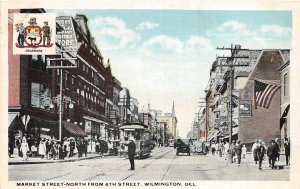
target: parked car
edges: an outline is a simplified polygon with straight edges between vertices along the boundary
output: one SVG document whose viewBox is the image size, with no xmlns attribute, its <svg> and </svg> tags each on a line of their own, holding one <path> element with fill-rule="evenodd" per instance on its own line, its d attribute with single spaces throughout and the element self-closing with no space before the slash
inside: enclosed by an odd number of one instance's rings
<svg viewBox="0 0 300 189">
<path fill-rule="evenodd" d="M 175 142 L 174 148 L 176 148 L 176 155 L 179 155 L 179 153 L 186 153 L 189 157 L 190 155 L 190 150 L 189 139 L 177 139 L 176 144 Z"/>
</svg>

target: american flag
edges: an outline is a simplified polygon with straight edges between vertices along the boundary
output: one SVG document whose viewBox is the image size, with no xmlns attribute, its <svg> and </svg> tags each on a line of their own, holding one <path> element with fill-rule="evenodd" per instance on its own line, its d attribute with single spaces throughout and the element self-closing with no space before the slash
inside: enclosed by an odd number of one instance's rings
<svg viewBox="0 0 300 189">
<path fill-rule="evenodd" d="M 278 86 L 261 82 L 256 80 L 254 80 L 255 82 L 254 87 L 255 85 L 254 92 L 254 105 L 255 109 L 259 106 L 266 108 L 269 108 L 271 101 L 273 97 L 276 92 L 276 91 L 280 89 L 280 86 Z"/>
</svg>

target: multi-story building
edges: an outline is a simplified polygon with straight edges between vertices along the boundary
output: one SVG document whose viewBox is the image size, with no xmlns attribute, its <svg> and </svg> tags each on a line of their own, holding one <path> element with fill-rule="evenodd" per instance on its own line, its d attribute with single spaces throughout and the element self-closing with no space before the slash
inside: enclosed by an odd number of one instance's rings
<svg viewBox="0 0 300 189">
<path fill-rule="evenodd" d="M 172 113 L 164 113 L 163 115 L 161 114 L 156 115 L 156 122 L 160 125 L 164 125 L 165 131 L 169 139 L 170 138 L 176 138 L 177 136 L 177 118 L 175 114 L 175 106 L 173 101 Z"/>
<path fill-rule="evenodd" d="M 286 138 L 290 138 L 290 111 L 289 113 L 290 105 L 290 67 L 289 69 L 290 62 L 289 57 L 288 57 L 283 54 L 284 60 L 285 58 L 286 63 L 282 65 L 279 69 L 280 73 L 281 93 L 280 110 L 280 131 L 281 147 L 283 147 L 283 140 Z"/>
<path fill-rule="evenodd" d="M 111 133 L 106 130 L 115 125 L 110 120 L 107 112 L 113 108 L 113 91 L 114 77 L 112 76 L 109 63 L 105 65 L 102 55 L 95 42 L 89 30 L 87 23 L 87 19 L 85 15 L 76 15 L 76 18 L 68 17 L 57 17 L 57 28 L 60 22 L 67 20 L 74 29 L 78 44 L 82 44 L 76 54 L 76 68 L 64 68 L 61 75 L 59 69 L 53 68 L 47 68 L 47 59 L 52 58 L 57 56 L 31 55 L 12 55 L 12 43 L 9 43 L 9 93 L 9 114 L 13 124 L 12 130 L 23 130 L 27 135 L 37 139 L 43 137 L 55 138 L 58 139 L 59 128 L 57 111 L 59 110 L 58 104 L 54 104 L 60 92 L 60 79 L 62 79 L 62 90 L 63 98 L 69 99 L 68 102 L 63 102 L 62 107 L 62 129 L 61 131 L 63 136 L 71 136 L 95 138 L 107 138 Z M 9 30 L 9 39 L 12 39 L 13 21 L 12 13 L 17 12 L 23 13 L 27 12 L 42 13 L 46 11 L 40 9 L 32 10 L 12 10 L 9 15 L 10 21 L 8 26 Z M 64 60 L 63 64 L 68 63 L 68 60 Z M 61 45 L 55 44 L 59 47 Z M 20 120 L 23 119 L 24 123 Z"/>
<path fill-rule="evenodd" d="M 23 55 L 13 54 L 13 43 L 8 43 L 8 61 L 9 77 L 8 76 L 9 83 L 8 94 L 9 96 L 8 101 L 9 126 L 10 136 L 19 135 L 20 137 L 25 136 L 28 138 L 39 138 L 43 137 L 48 138 L 58 138 L 59 133 L 58 122 L 58 116 L 56 112 L 57 109 L 51 109 L 51 98 L 57 94 L 55 78 L 56 72 L 50 69 L 46 69 L 46 56 L 42 55 Z M 45 13 L 45 10 L 41 9 L 20 9 L 18 10 L 9 10 L 8 35 L 8 40 L 13 42 L 13 13 Z M 83 133 L 79 131 L 78 136 L 84 136 Z"/>
</svg>

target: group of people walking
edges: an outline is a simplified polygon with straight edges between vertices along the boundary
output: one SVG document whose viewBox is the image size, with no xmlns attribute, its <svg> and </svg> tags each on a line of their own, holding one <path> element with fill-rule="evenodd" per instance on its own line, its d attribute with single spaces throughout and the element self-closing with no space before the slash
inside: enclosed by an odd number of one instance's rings
<svg viewBox="0 0 300 189">
<path fill-rule="evenodd" d="M 225 157 L 225 159 L 231 163 L 237 163 L 238 166 L 240 166 L 242 159 L 246 159 L 246 155 L 248 150 L 245 144 L 242 144 L 238 139 L 237 141 L 233 140 L 231 145 L 225 141 L 213 142 L 209 145 L 206 145 L 206 151 L 211 151 L 212 156 L 218 155 L 220 158 Z M 258 164 L 258 170 L 262 170 L 262 163 L 266 156 L 268 157 L 268 162 L 271 169 L 276 169 L 275 162 L 279 161 L 280 153 L 280 148 L 278 138 L 273 139 L 275 140 L 271 140 L 269 145 L 267 147 L 266 143 L 261 140 L 255 140 L 251 150 L 254 160 L 255 164 Z M 286 165 L 290 165 L 290 142 L 288 138 L 285 138 L 283 144 L 286 160 Z"/>
<path fill-rule="evenodd" d="M 275 140 L 271 140 L 270 144 L 267 147 L 266 144 L 261 140 L 256 140 L 252 147 L 252 152 L 254 159 L 256 165 L 258 161 L 259 168 L 257 169 L 262 170 L 262 162 L 265 158 L 265 154 L 268 158 L 269 167 L 271 167 L 271 169 L 276 169 L 275 162 L 280 160 L 280 148 L 278 138 L 273 139 Z M 286 160 L 286 165 L 290 165 L 290 142 L 288 138 L 285 138 L 284 141 L 284 149 Z"/>
</svg>

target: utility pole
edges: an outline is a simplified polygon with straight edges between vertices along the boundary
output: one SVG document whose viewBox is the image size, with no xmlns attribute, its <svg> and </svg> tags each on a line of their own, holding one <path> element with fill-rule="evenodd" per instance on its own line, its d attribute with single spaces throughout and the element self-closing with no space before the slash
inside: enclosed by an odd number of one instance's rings
<svg viewBox="0 0 300 189">
<path fill-rule="evenodd" d="M 232 140 L 232 131 L 233 113 L 233 104 L 232 95 L 234 87 L 234 67 L 250 66 L 247 64 L 233 64 L 234 59 L 243 58 L 249 58 L 249 56 L 235 56 L 239 50 L 248 50 L 250 49 L 245 49 L 237 48 L 237 46 L 233 46 L 233 44 L 232 43 L 230 48 L 226 48 L 222 47 L 222 48 L 217 47 L 217 50 L 230 50 L 231 52 L 231 56 L 226 56 L 228 57 L 223 56 L 221 57 L 217 57 L 219 60 L 219 58 L 226 59 L 226 65 L 216 65 L 219 67 L 229 67 L 229 77 L 230 81 L 229 98 L 229 137 L 229 145 L 231 148 Z M 231 158 L 231 163 L 232 161 L 232 155 Z"/>
</svg>

